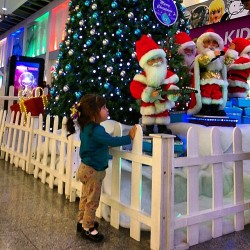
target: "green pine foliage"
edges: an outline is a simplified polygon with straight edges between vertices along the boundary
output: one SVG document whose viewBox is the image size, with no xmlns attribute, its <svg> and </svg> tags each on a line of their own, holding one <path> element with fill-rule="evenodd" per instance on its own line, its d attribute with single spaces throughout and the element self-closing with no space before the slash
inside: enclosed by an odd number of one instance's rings
<svg viewBox="0 0 250 250">
<path fill-rule="evenodd" d="M 169 27 L 165 26 L 158 21 L 153 10 L 153 1 L 137 0 L 71 0 L 69 3 L 69 14 L 68 21 L 66 25 L 66 34 L 65 38 L 61 43 L 55 71 L 50 92 L 51 96 L 46 112 L 52 115 L 57 115 L 61 118 L 70 115 L 70 109 L 75 102 L 79 101 L 81 97 L 87 93 L 95 93 L 105 96 L 111 119 L 118 121 L 122 123 L 131 125 L 139 122 L 140 115 L 138 106 L 135 99 L 130 94 L 129 86 L 134 76 L 142 70 L 139 65 L 136 57 L 135 48 L 135 43 L 144 34 L 150 35 L 162 48 L 172 46 L 166 44 L 166 37 L 172 37 L 178 31 L 188 31 L 188 25 L 183 13 L 184 8 L 181 4 L 182 1 L 176 0 L 179 15 L 178 22 L 174 25 Z M 184 61 L 181 58 L 170 63 L 172 69 L 178 74 L 177 68 L 182 67 Z M 173 59 L 177 55 L 175 47 L 174 51 Z"/>
</svg>

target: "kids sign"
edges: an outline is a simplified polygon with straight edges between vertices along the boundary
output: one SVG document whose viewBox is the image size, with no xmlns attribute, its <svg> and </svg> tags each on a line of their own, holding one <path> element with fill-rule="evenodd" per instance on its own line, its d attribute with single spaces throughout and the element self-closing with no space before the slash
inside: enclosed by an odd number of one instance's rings
<svg viewBox="0 0 250 250">
<path fill-rule="evenodd" d="M 178 13 L 176 5 L 173 1 L 174 0 L 154 0 L 153 2 L 153 6 L 154 12 L 158 20 L 164 25 L 169 26 L 173 25 L 176 21 L 178 16 Z"/>
</svg>

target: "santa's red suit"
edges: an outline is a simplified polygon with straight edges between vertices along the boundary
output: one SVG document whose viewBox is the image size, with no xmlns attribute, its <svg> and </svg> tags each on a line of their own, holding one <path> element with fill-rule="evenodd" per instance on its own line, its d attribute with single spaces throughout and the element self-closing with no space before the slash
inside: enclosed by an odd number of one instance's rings
<svg viewBox="0 0 250 250">
<path fill-rule="evenodd" d="M 190 76 L 190 82 L 189 86 L 193 88 L 194 88 L 194 62 L 196 55 L 197 52 L 195 43 L 194 42 L 190 36 L 185 32 L 180 32 L 174 35 L 175 41 L 175 43 L 179 45 L 178 49 L 178 53 L 184 56 L 184 61 L 186 66 L 188 67 Z M 190 101 L 188 104 L 188 110 L 192 110 L 192 109 L 196 104 L 196 102 L 195 93 L 191 93 L 190 96 Z"/>
<path fill-rule="evenodd" d="M 142 74 L 137 74 L 134 78 L 130 85 L 130 91 L 133 97 L 137 99 L 141 99 L 141 105 L 140 112 L 142 116 L 142 123 L 146 125 L 159 124 L 167 125 L 170 123 L 170 119 L 168 110 L 175 106 L 175 102 L 168 99 L 167 96 L 163 96 L 162 100 L 156 99 L 151 97 L 151 93 L 155 90 L 156 87 L 161 87 L 163 91 L 171 89 L 179 89 L 174 85 L 179 79 L 177 75 L 172 73 L 170 70 L 167 70 L 165 78 L 161 85 L 152 87 L 148 86 L 146 74 L 144 71 Z"/>
<path fill-rule="evenodd" d="M 227 76 L 229 85 L 228 90 L 228 96 L 231 97 L 240 97 L 244 98 L 248 96 L 249 88 L 249 86 L 247 80 L 249 79 L 250 75 L 250 41 L 244 38 L 236 38 L 231 42 L 235 45 L 235 49 L 239 54 L 240 56 L 229 66 Z"/>
<path fill-rule="evenodd" d="M 141 101 L 140 112 L 142 116 L 142 124 L 147 126 L 148 125 L 167 125 L 170 123 L 170 119 L 168 110 L 174 107 L 178 96 L 174 95 L 159 95 L 153 98 L 152 93 L 159 88 L 163 90 L 180 89 L 173 84 L 179 81 L 178 76 L 167 69 L 166 58 L 166 54 L 164 50 L 160 48 L 152 38 L 148 36 L 144 35 L 136 43 L 136 53 L 139 64 L 144 70 L 144 72 L 136 75 L 130 84 L 130 91 L 133 97 Z M 151 60 L 157 60 L 160 58 L 161 60 L 158 65 L 150 65 L 147 63 Z M 149 75 L 145 75 L 147 71 Z M 150 71 L 154 73 L 152 74 L 149 73 Z"/>
<path fill-rule="evenodd" d="M 228 59 L 236 57 L 233 51 L 229 49 L 224 57 L 224 50 L 223 52 L 224 44 L 223 39 L 217 34 L 213 30 L 209 30 L 204 33 L 198 38 L 196 43 L 197 47 L 198 54 L 195 59 L 194 68 L 194 88 L 198 90 L 198 92 L 195 96 L 195 105 L 190 109 L 187 112 L 191 114 L 195 114 L 199 113 L 203 115 L 217 116 L 224 115 L 226 114 L 223 110 L 226 104 L 227 100 L 228 92 L 227 71 L 226 64 L 233 61 Z M 218 44 L 218 48 L 204 47 L 204 41 L 208 39 L 215 40 Z M 216 56 L 214 49 L 221 51 L 221 55 Z"/>
</svg>

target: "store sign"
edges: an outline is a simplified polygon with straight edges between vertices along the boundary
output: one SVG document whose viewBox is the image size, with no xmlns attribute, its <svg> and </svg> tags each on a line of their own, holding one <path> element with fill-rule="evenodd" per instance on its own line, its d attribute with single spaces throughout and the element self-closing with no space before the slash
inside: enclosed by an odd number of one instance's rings
<svg viewBox="0 0 250 250">
<path fill-rule="evenodd" d="M 223 38 L 225 45 L 229 45 L 232 41 L 234 39 L 238 37 L 249 38 L 250 36 L 250 15 L 230 20 L 225 23 L 218 23 L 210 25 L 192 29 L 190 31 L 190 35 L 192 39 L 196 39 L 208 29 L 212 29 Z"/>
<path fill-rule="evenodd" d="M 169 26 L 173 25 L 176 21 L 178 17 L 178 11 L 176 5 L 173 1 L 174 0 L 154 0 L 153 2 L 153 6 L 154 12 L 158 20 L 164 25 Z"/>
</svg>

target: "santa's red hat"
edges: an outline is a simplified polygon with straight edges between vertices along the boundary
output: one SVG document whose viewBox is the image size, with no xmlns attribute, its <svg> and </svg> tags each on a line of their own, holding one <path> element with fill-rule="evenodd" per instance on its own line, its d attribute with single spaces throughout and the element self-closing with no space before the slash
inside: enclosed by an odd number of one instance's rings
<svg viewBox="0 0 250 250">
<path fill-rule="evenodd" d="M 241 56 L 250 52 L 250 41 L 248 39 L 242 38 L 238 37 L 240 38 L 236 38 L 231 42 L 235 44 L 235 49 L 239 54 Z"/>
<path fill-rule="evenodd" d="M 189 35 L 185 32 L 180 32 L 174 35 L 176 45 L 177 44 L 179 44 L 182 49 L 184 49 L 191 46 L 195 46 L 195 43 L 194 42 Z"/>
<path fill-rule="evenodd" d="M 145 63 L 149 60 L 155 57 L 166 57 L 166 54 L 164 50 L 160 48 L 154 40 L 150 37 L 146 35 L 143 35 L 140 40 L 136 41 L 135 45 L 136 49 L 137 58 L 140 66 L 143 68 Z"/>
<path fill-rule="evenodd" d="M 224 42 L 220 35 L 216 33 L 215 32 L 213 29 L 208 29 L 206 32 L 201 35 L 200 36 L 197 40 L 196 44 L 198 52 L 200 53 L 204 50 L 204 46 L 203 41 L 208 38 L 213 39 L 218 42 L 219 48 L 221 50 L 225 49 L 224 48 Z"/>
</svg>

